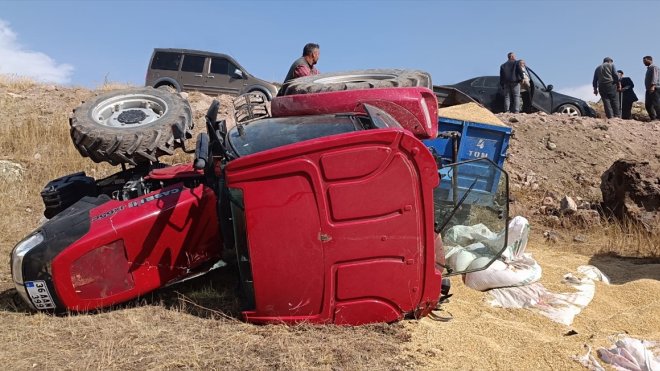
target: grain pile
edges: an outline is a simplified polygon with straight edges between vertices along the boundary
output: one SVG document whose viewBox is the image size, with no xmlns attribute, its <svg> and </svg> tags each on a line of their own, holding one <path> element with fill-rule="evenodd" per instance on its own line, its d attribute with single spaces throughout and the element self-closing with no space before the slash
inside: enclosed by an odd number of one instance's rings
<svg viewBox="0 0 660 371">
<path fill-rule="evenodd" d="M 499 126 L 507 126 L 496 116 L 490 111 L 479 104 L 471 102 L 471 103 L 462 104 L 438 109 L 438 116 L 452 119 L 466 121 L 489 124 Z"/>
</svg>

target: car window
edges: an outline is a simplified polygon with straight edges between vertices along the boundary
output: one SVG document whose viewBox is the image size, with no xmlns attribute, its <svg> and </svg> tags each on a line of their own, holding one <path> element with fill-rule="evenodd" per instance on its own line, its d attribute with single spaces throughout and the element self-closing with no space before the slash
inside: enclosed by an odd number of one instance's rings
<svg viewBox="0 0 660 371">
<path fill-rule="evenodd" d="M 222 58 L 212 58 L 211 62 L 210 71 L 211 73 L 216 74 L 220 74 L 227 75 L 229 70 L 229 66 L 230 64 L 226 59 Z"/>
<path fill-rule="evenodd" d="M 484 79 L 484 86 L 487 87 L 493 88 L 494 87 L 498 87 L 499 85 L 499 76 L 489 76 Z"/>
<path fill-rule="evenodd" d="M 527 68 L 532 84 L 538 89 L 544 89 L 545 91 L 546 87 L 545 85 L 542 81 L 530 68 Z"/>
<path fill-rule="evenodd" d="M 228 70 L 227 70 L 229 75 L 234 75 L 234 73 L 238 68 L 237 66 L 230 62 L 228 62 Z"/>
<path fill-rule="evenodd" d="M 474 80 L 471 84 L 471 86 L 475 87 L 479 87 L 483 86 L 485 78 L 481 77 Z"/>
<path fill-rule="evenodd" d="M 151 69 L 162 70 L 169 70 L 176 71 L 178 70 L 182 55 L 181 53 L 165 52 L 157 52 L 152 60 Z"/>
<path fill-rule="evenodd" d="M 190 55 L 185 55 L 181 69 L 181 71 L 190 72 L 202 73 L 206 57 L 202 56 Z"/>
</svg>

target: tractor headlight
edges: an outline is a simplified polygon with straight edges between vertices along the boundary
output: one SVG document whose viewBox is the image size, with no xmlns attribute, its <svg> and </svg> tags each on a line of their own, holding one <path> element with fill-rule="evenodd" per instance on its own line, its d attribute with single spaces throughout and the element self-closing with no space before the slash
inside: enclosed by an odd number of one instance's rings
<svg viewBox="0 0 660 371">
<path fill-rule="evenodd" d="M 29 236 L 17 244 L 14 248 L 11 255 L 12 269 L 12 276 L 19 292 L 22 290 L 17 287 L 24 284 L 23 277 L 23 260 L 26 254 L 45 240 L 40 231 Z"/>
</svg>

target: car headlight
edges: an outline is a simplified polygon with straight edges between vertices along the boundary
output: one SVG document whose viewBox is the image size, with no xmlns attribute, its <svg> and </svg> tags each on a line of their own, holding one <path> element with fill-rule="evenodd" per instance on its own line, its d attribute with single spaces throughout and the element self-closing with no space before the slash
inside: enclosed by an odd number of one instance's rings
<svg viewBox="0 0 660 371">
<path fill-rule="evenodd" d="M 17 244 L 14 248 L 12 252 L 11 258 L 12 266 L 12 276 L 15 283 L 22 285 L 24 284 L 23 277 L 23 260 L 26 254 L 35 247 L 44 241 L 43 235 L 39 232 L 37 232 L 29 236 Z"/>
</svg>

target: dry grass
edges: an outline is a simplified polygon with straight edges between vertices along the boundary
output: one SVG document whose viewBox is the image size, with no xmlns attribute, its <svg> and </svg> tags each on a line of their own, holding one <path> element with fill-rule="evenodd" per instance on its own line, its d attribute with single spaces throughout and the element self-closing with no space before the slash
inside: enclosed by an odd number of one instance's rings
<svg viewBox="0 0 660 371">
<path fill-rule="evenodd" d="M 357 327 L 317 326 L 303 325 L 292 327 L 274 325 L 268 326 L 256 326 L 244 323 L 224 314 L 223 310 L 231 310 L 234 305 L 229 285 L 212 287 L 208 279 L 179 286 L 134 303 L 95 314 L 54 317 L 41 314 L 34 315 L 6 312 L 2 315 L 3 330 L 0 334 L 0 342 L 12 345 L 12 352 L 0 352 L 0 362 L 11 365 L 16 369 L 40 368 L 55 369 L 157 369 L 191 368 L 196 369 L 291 369 L 300 370 L 315 369 L 376 367 L 380 369 L 401 369 L 401 345 L 411 339 L 402 324 Z M 211 279 L 223 279 L 223 275 L 214 274 Z M 214 308 L 205 309 L 204 304 Z"/>
<path fill-rule="evenodd" d="M 586 255 L 609 254 L 622 257 L 647 258 L 660 258 L 660 227 L 651 228 L 654 232 L 650 232 L 642 225 L 629 221 L 623 221 L 612 218 L 601 216 L 601 224 L 593 226 L 583 224 L 581 220 L 565 216 L 560 217 L 561 225 L 548 225 L 544 216 L 537 213 L 543 198 L 548 195 L 543 191 L 537 190 L 523 189 L 511 193 L 516 201 L 510 211 L 510 215 L 521 215 L 527 217 L 540 235 L 545 230 L 552 230 L 561 237 L 560 244 L 570 246 L 570 250 L 576 250 Z M 586 236 L 586 242 L 575 242 L 574 237 L 578 235 Z"/>
<path fill-rule="evenodd" d="M 613 287 L 598 294 L 592 311 L 582 314 L 574 327 L 580 335 L 568 338 L 563 336 L 567 329 L 529 312 L 491 308 L 482 302 L 486 294 L 465 288 L 458 277 L 454 277 L 455 295 L 447 306 L 456 318 L 450 323 L 441 323 L 425 320 L 357 327 L 317 326 L 256 326 L 238 321 L 238 310 L 235 295 L 235 272 L 225 268 L 204 277 L 171 287 L 135 301 L 94 314 L 55 316 L 28 313 L 13 287 L 10 275 L 9 254 L 14 244 L 37 226 L 43 208 L 38 191 L 52 178 L 80 170 L 97 177 L 113 172 L 114 168 L 82 158 L 72 146 L 68 133 L 68 112 L 95 93 L 82 89 L 51 89 L 29 82 L 6 83 L 4 78 L 0 83 L 0 142 L 1 158 L 24 166 L 23 182 L 0 180 L 0 279 L 0 341 L 3 345 L 0 362 L 9 369 L 268 369 L 306 370 L 369 369 L 568 369 L 577 367 L 568 357 L 582 352 L 582 344 L 606 345 L 606 337 L 616 331 L 626 331 L 651 340 L 659 337 L 660 304 L 653 296 L 637 294 L 658 289 L 657 282 L 649 281 L 653 273 L 634 275 L 640 282 L 629 282 L 626 272 L 632 264 L 616 260 L 610 265 L 621 267 L 622 288 Z M 589 261 L 589 257 L 534 240 L 531 249 L 543 265 L 545 280 L 558 281 L 565 272 Z M 190 94 L 198 126 L 208 103 L 208 98 Z M 191 156 L 179 153 L 174 161 L 185 161 Z M 613 317 L 602 318 L 606 311 Z"/>
<path fill-rule="evenodd" d="M 14 75 L 0 74 L 0 88 L 7 88 L 13 90 L 26 90 L 35 86 L 39 84 L 32 79 L 25 77 Z"/>
<path fill-rule="evenodd" d="M 568 233 L 575 234 L 583 233 L 587 238 L 586 242 L 576 244 L 577 248 L 583 253 L 596 255 L 605 254 L 629 258 L 645 258 L 656 259 L 660 258 L 660 235 L 657 233 L 650 232 L 641 225 L 633 222 L 608 219 L 610 220 L 604 220 L 601 226 L 587 229 L 576 227 L 567 230 Z"/>
</svg>

